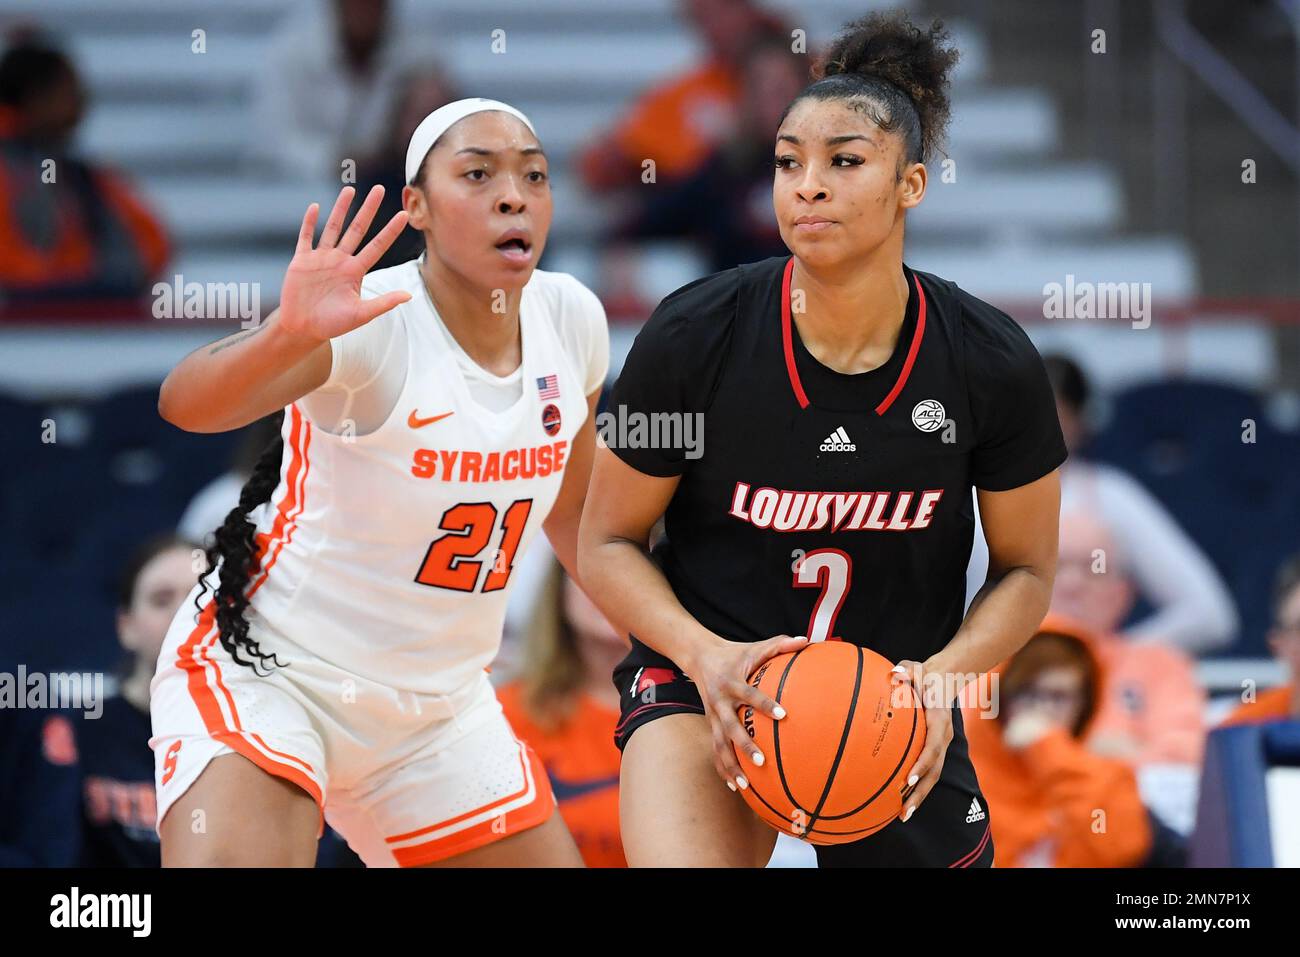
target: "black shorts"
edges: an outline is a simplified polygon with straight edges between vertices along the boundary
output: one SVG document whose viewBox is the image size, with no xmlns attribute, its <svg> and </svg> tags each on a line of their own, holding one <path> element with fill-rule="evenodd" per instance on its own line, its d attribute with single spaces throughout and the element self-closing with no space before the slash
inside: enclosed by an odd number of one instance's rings
<svg viewBox="0 0 1300 957">
<path fill-rule="evenodd" d="M 947 750 L 941 777 L 909 821 L 895 820 L 872 836 L 847 844 L 815 846 L 819 867 L 992 867 L 994 856 L 988 804 L 981 792 L 968 751 L 960 707 L 953 707 L 953 739 Z M 621 751 L 637 728 L 662 716 L 680 713 L 704 714 L 705 710 L 694 683 L 667 659 L 635 643 L 632 652 L 615 668 L 613 680 L 620 693 L 620 718 L 615 730 L 615 742 Z"/>
</svg>

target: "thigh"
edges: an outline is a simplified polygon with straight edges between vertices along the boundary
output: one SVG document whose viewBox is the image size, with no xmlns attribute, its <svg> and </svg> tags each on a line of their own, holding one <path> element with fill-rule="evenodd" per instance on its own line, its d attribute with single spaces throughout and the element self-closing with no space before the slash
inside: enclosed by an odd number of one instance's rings
<svg viewBox="0 0 1300 957">
<path fill-rule="evenodd" d="M 624 744 L 620 786 L 621 833 L 629 866 L 671 867 L 692 866 L 762 867 L 769 861 L 777 833 L 756 817 L 738 794 L 730 791 L 714 770 L 710 727 L 704 715 L 678 712 L 664 715 L 639 726 Z"/>
<path fill-rule="evenodd" d="M 558 810 L 553 810 L 549 818 L 542 824 L 469 851 L 441 860 L 419 865 L 423 867 L 584 867 L 583 861 L 575 843 Z"/>
<path fill-rule="evenodd" d="M 452 716 L 432 722 L 399 751 L 384 755 L 383 767 L 346 789 L 332 790 L 326 817 L 368 866 L 420 867 L 460 859 L 467 865 L 488 859 L 502 865 L 509 859 L 521 866 L 581 863 L 563 822 L 555 813 L 557 807 L 546 770 L 533 750 L 515 736 L 485 675 L 466 706 Z M 471 853 L 500 843 L 501 850 L 469 857 Z M 546 828 L 539 836 L 529 832 Z"/>
<path fill-rule="evenodd" d="M 239 754 L 227 753 L 210 760 L 187 791 L 173 802 L 159 826 L 163 867 L 216 866 L 314 867 L 321 813 L 315 799 L 296 784 L 266 772 Z"/>
</svg>

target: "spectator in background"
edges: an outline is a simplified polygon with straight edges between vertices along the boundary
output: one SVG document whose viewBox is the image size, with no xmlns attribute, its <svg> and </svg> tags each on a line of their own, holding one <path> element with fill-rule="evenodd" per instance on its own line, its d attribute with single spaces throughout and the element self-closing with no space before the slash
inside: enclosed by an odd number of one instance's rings
<svg viewBox="0 0 1300 957">
<path fill-rule="evenodd" d="M 704 160 L 699 169 L 681 181 L 648 185 L 637 195 L 640 207 L 616 233 L 618 239 L 689 237 L 699 242 L 714 272 L 790 252 L 781 238 L 772 203 L 773 142 L 785 107 L 809 82 L 809 62 L 806 55 L 791 52 L 791 39 L 786 33 L 767 29 L 753 36 L 741 58 L 742 94 L 736 131 Z"/>
<path fill-rule="evenodd" d="M 401 29 L 394 29 L 389 0 L 304 0 L 273 34 L 253 87 L 251 159 L 263 167 L 297 178 L 308 176 L 336 179 L 343 173 L 342 162 L 348 158 L 359 165 L 383 139 L 408 68 L 416 61 L 414 51 L 406 46 Z"/>
<path fill-rule="evenodd" d="M 546 767 L 561 813 L 588 867 L 626 867 L 620 836 L 618 797 L 620 755 L 612 740 L 618 716 L 618 693 L 609 680 L 615 665 L 626 655 L 629 644 L 552 558 L 549 574 L 539 593 L 531 630 L 523 637 L 522 662 L 517 676 L 497 691 L 504 711 L 516 735 L 531 746 Z"/>
<path fill-rule="evenodd" d="M 1058 564 L 1051 606 L 1051 613 L 1071 618 L 1101 660 L 1108 677 L 1087 742 L 1092 751 L 1121 759 L 1135 767 L 1163 763 L 1196 765 L 1202 760 L 1205 735 L 1203 718 L 1206 696 L 1196 677 L 1193 660 L 1179 648 L 1156 642 L 1129 642 L 1115 634 L 1134 604 L 1134 589 L 1106 526 L 1094 516 L 1076 512 L 1061 518 Z"/>
<path fill-rule="evenodd" d="M 383 147 L 357 168 L 357 195 L 367 195 L 374 185 L 382 185 L 386 192 L 362 244 L 369 242 L 392 217 L 403 208 L 403 189 L 407 184 L 405 176 L 405 153 L 414 130 L 425 117 L 440 107 L 464 97 L 445 72 L 438 68 L 424 67 L 406 74 Z M 386 268 L 418 257 L 424 250 L 424 242 L 419 232 L 408 225 L 379 260 L 374 269 Z M 359 208 L 350 210 L 343 228 L 345 232 Z"/>
<path fill-rule="evenodd" d="M 1268 635 L 1269 648 L 1275 657 L 1285 664 L 1288 672 L 1288 682 L 1264 691 L 1252 700 L 1243 702 L 1221 723 L 1226 726 L 1284 720 L 1300 720 L 1300 606 L 1300 554 L 1286 563 L 1280 570 L 1275 588 L 1274 621 Z"/>
<path fill-rule="evenodd" d="M 1124 762 L 1092 753 L 1084 745 L 1103 696 L 1104 667 L 1084 638 L 1061 629 L 1049 618 L 1036 636 L 1007 661 L 996 667 L 999 711 L 995 717 L 985 716 L 969 696 L 963 703 L 963 718 L 973 762 L 986 797 L 998 867 L 1131 867 L 1143 863 L 1152 851 L 1153 825 L 1141 800 L 1135 774 Z"/>
<path fill-rule="evenodd" d="M 162 644 L 173 616 L 196 582 L 203 563 L 195 543 L 173 535 L 147 542 L 129 559 L 119 585 L 117 620 L 118 639 L 129 657 L 118 695 L 104 701 L 102 715 L 95 720 L 80 718 L 72 720 L 82 781 L 82 865 L 90 867 L 161 867 L 155 792 L 155 762 L 149 743 L 152 732 L 149 706 L 150 688 Z M 200 556 L 200 567 L 195 568 L 195 555 Z"/>
<path fill-rule="evenodd" d="M 242 489 L 252 474 L 258 459 L 266 448 L 276 440 L 281 428 L 283 412 L 277 412 L 247 426 L 231 463 L 230 470 L 214 479 L 197 493 L 187 506 L 178 523 L 177 534 L 186 540 L 199 543 L 205 547 L 209 544 L 216 529 L 222 525 L 230 511 L 238 505 Z"/>
<path fill-rule="evenodd" d="M 135 298 L 145 294 L 170 257 L 165 229 L 118 174 L 77 158 L 70 150 L 72 137 L 85 112 L 86 93 L 73 63 L 65 54 L 33 36 L 12 43 L 0 59 L 0 249 L 0 293 L 17 302 L 81 299 Z"/>
<path fill-rule="evenodd" d="M 1224 647 L 1233 640 L 1239 623 L 1231 597 L 1212 564 L 1157 500 L 1136 481 L 1114 466 L 1093 462 L 1079 455 L 1087 437 L 1088 384 L 1078 364 L 1061 355 L 1048 355 L 1043 359 L 1054 389 L 1059 419 L 1070 456 L 1061 469 L 1061 521 L 1073 516 L 1095 516 L 1109 536 L 1105 562 L 1123 567 L 1139 593 L 1155 608 L 1152 613 L 1123 629 L 1122 637 L 1137 642 L 1166 642 L 1194 655 Z M 971 564 L 968 568 L 968 595 L 972 595 L 983 585 L 987 571 L 987 551 L 977 514 Z"/>
<path fill-rule="evenodd" d="M 68 765 L 76 764 L 80 780 L 80 822 L 79 861 L 66 862 L 88 867 L 156 868 L 161 866 L 155 786 L 155 757 L 151 749 L 150 689 L 160 651 L 172 618 L 197 581 L 203 558 L 194 541 L 172 534 L 145 543 L 131 557 L 119 582 L 117 622 L 118 639 L 128 656 L 118 695 L 104 700 L 102 713 L 97 719 L 57 716 L 49 720 L 64 723 L 57 735 L 66 736 Z M 338 835 L 328 828 L 320 843 L 317 867 L 361 867 L 360 862 Z"/>
<path fill-rule="evenodd" d="M 654 159 L 658 183 L 689 177 L 731 130 L 741 91 L 741 55 L 754 34 L 764 28 L 783 30 L 780 20 L 763 10 L 752 0 L 681 0 L 681 10 L 699 34 L 708 52 L 705 61 L 686 73 L 655 86 L 636 101 L 625 118 L 583 150 L 577 164 L 588 189 L 598 192 L 639 184 L 643 160 Z"/>
</svg>

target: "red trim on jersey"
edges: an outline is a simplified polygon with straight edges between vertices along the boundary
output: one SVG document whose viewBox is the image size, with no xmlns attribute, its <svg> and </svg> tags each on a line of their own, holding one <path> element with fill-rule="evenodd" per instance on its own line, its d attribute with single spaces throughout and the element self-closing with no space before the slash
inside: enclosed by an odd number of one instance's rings
<svg viewBox="0 0 1300 957">
<path fill-rule="evenodd" d="M 790 291 L 794 257 L 790 257 L 786 265 L 783 276 L 781 297 L 782 319 L 782 336 L 785 360 L 789 379 L 796 398 L 802 408 L 807 408 L 809 401 L 803 389 L 797 370 L 793 352 L 791 326 Z"/>
<path fill-rule="evenodd" d="M 783 273 L 781 300 L 782 314 L 782 337 L 784 354 L 788 377 L 795 396 L 801 408 L 805 408 L 810 404 L 798 374 L 793 351 L 790 294 L 794 257 L 790 257 Z M 915 331 L 902 369 L 897 380 L 885 398 L 875 409 L 877 415 L 883 415 L 901 392 L 909 377 L 924 333 L 926 314 L 926 300 L 918 279 L 914 276 L 914 282 L 918 295 L 918 316 Z"/>
<path fill-rule="evenodd" d="M 918 313 L 916 326 L 912 341 L 909 347 L 908 353 L 898 379 L 886 397 L 876 408 L 877 415 L 883 415 L 891 405 L 903 388 L 911 372 L 925 330 L 926 312 L 926 300 L 918 279 L 914 273 L 913 277 L 918 296 Z"/>
</svg>

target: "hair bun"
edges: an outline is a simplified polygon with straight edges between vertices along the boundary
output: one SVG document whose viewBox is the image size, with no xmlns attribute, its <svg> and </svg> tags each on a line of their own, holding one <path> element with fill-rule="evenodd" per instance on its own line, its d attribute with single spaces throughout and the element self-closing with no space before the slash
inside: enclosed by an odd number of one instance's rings
<svg viewBox="0 0 1300 957">
<path fill-rule="evenodd" d="M 848 24 L 828 49 L 814 73 L 816 79 L 851 74 L 888 83 L 908 96 L 917 110 L 923 131 L 924 154 L 928 156 L 932 146 L 941 140 L 949 118 L 948 88 L 951 72 L 960 55 L 941 20 L 935 19 L 926 30 L 918 27 L 902 11 L 870 14 Z"/>
</svg>

